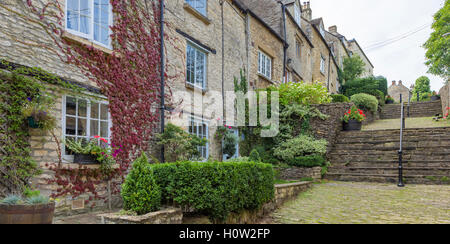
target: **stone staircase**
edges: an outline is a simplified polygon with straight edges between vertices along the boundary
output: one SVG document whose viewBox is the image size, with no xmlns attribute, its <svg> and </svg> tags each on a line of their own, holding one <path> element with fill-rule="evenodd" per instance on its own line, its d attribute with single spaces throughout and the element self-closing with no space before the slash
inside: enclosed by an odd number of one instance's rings
<svg viewBox="0 0 450 244">
<path fill-rule="evenodd" d="M 396 183 L 398 180 L 398 156 L 400 132 L 397 128 L 396 130 L 381 130 L 349 132 L 342 132 L 338 138 L 337 142 L 332 150 L 329 154 L 329 159 L 332 164 L 325 179 L 341 181 L 359 181 Z M 404 133 L 404 142 L 403 146 L 404 150 L 404 179 L 407 184 L 450 184 L 450 128 L 431 128 L 427 129 L 407 129 Z"/>
<path fill-rule="evenodd" d="M 442 101 L 434 101 L 432 102 L 421 102 L 411 103 L 410 108 L 410 117 L 416 118 L 419 117 L 432 117 L 438 114 L 442 114 Z M 400 118 L 401 112 L 401 104 L 392 104 L 390 105 L 385 105 L 382 110 L 380 114 L 380 119 L 396 119 Z M 407 102 L 405 105 L 405 116 L 407 111 Z"/>
</svg>

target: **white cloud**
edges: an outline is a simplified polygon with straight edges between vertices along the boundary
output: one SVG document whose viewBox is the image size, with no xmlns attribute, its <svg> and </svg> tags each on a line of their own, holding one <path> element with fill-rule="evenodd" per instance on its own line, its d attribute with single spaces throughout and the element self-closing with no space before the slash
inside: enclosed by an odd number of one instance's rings
<svg viewBox="0 0 450 244">
<path fill-rule="evenodd" d="M 424 1 L 412 0 L 310 0 L 314 18 L 322 17 L 326 26 L 338 25 L 338 32 L 344 35 L 349 39 L 356 38 L 358 42 L 363 48 L 401 35 L 417 29 L 426 24 L 430 24 L 430 28 L 427 28 L 406 38 L 394 43 L 366 53 L 375 67 L 375 74 L 387 77 L 389 81 L 396 80 L 401 80 L 408 86 L 412 85 L 419 76 L 426 75 L 431 79 L 432 89 L 438 91 L 443 86 L 444 80 L 441 78 L 427 73 L 427 68 L 425 64 L 425 49 L 421 47 L 429 37 L 433 20 L 433 16 L 443 5 L 446 0 L 430 0 Z"/>
</svg>

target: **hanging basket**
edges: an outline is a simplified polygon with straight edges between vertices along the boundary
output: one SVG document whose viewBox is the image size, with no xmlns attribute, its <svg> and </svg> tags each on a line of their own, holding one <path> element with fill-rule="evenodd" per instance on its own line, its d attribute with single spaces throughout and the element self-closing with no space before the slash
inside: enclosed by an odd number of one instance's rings
<svg viewBox="0 0 450 244">
<path fill-rule="evenodd" d="M 33 117 L 31 117 L 31 116 L 27 118 L 28 126 L 30 128 L 36 129 L 40 128 L 40 126 Z"/>
</svg>

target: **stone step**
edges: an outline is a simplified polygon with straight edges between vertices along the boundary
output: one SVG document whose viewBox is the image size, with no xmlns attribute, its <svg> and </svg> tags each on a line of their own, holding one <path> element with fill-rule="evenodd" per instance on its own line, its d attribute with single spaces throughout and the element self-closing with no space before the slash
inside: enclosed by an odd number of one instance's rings
<svg viewBox="0 0 450 244">
<path fill-rule="evenodd" d="M 359 151 L 364 153 L 364 151 L 395 151 L 400 149 L 400 143 L 396 143 L 392 142 L 393 143 L 375 144 L 368 143 L 362 144 L 339 144 L 335 145 L 334 150 L 345 151 Z M 405 142 L 402 147 L 404 151 L 427 151 L 429 150 L 434 151 L 438 151 L 444 153 L 450 153 L 450 143 L 445 143 L 445 145 L 427 145 L 426 141 L 424 142 Z"/>
<path fill-rule="evenodd" d="M 392 152 L 388 151 L 382 152 L 379 151 L 374 153 L 359 153 L 361 154 L 353 153 L 345 153 L 333 152 L 328 155 L 331 163 L 338 161 L 346 161 L 350 162 L 359 161 L 395 161 L 399 159 L 398 152 Z M 446 153 L 437 153 L 429 152 L 427 153 L 423 152 L 422 154 L 406 153 L 403 155 L 403 159 L 406 161 L 414 160 L 412 161 L 442 161 L 450 159 L 450 154 Z"/>
<path fill-rule="evenodd" d="M 342 181 L 367 182 L 392 183 L 394 184 L 398 182 L 398 175 L 389 175 L 367 174 L 354 174 L 350 173 L 346 174 L 339 174 L 329 173 L 324 177 L 329 180 Z M 415 175 L 408 175 L 404 177 L 404 184 L 417 184 L 450 185 L 450 181 L 448 179 L 441 176 L 435 176 L 429 175 L 431 176 Z"/>
<path fill-rule="evenodd" d="M 329 168 L 329 171 L 338 174 L 346 173 L 359 174 L 367 174 L 388 175 L 393 175 L 398 174 L 398 167 L 343 167 L 333 166 Z M 434 168 L 428 167 L 414 167 L 404 166 L 404 176 L 413 175 L 420 175 L 429 176 L 427 175 L 446 177 L 450 179 L 450 167 L 438 167 Z"/>
<path fill-rule="evenodd" d="M 396 160 L 374 161 L 362 160 L 364 161 L 353 161 L 349 162 L 345 161 L 333 161 L 332 167 L 381 167 L 379 168 L 398 167 L 398 159 Z M 419 161 L 407 160 L 403 161 L 403 166 L 411 168 L 450 168 L 450 159 L 446 161 L 445 160 L 439 161 Z"/>
<path fill-rule="evenodd" d="M 337 144 L 378 144 L 395 143 L 399 143 L 400 137 L 395 136 L 391 137 L 377 137 L 371 138 L 347 137 L 339 138 Z M 410 142 L 412 143 L 417 142 L 429 142 L 436 146 L 443 145 L 448 146 L 444 144 L 450 143 L 450 136 L 424 136 L 422 137 L 418 136 L 410 137 L 403 137 L 403 141 L 407 143 Z"/>
</svg>

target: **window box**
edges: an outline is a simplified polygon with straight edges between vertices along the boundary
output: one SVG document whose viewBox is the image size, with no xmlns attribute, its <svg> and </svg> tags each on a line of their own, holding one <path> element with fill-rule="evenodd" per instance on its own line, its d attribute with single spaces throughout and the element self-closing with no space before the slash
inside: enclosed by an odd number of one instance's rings
<svg viewBox="0 0 450 244">
<path fill-rule="evenodd" d="M 86 154 L 74 154 L 74 162 L 75 164 L 88 165 L 96 165 L 101 164 L 94 155 Z"/>
</svg>

